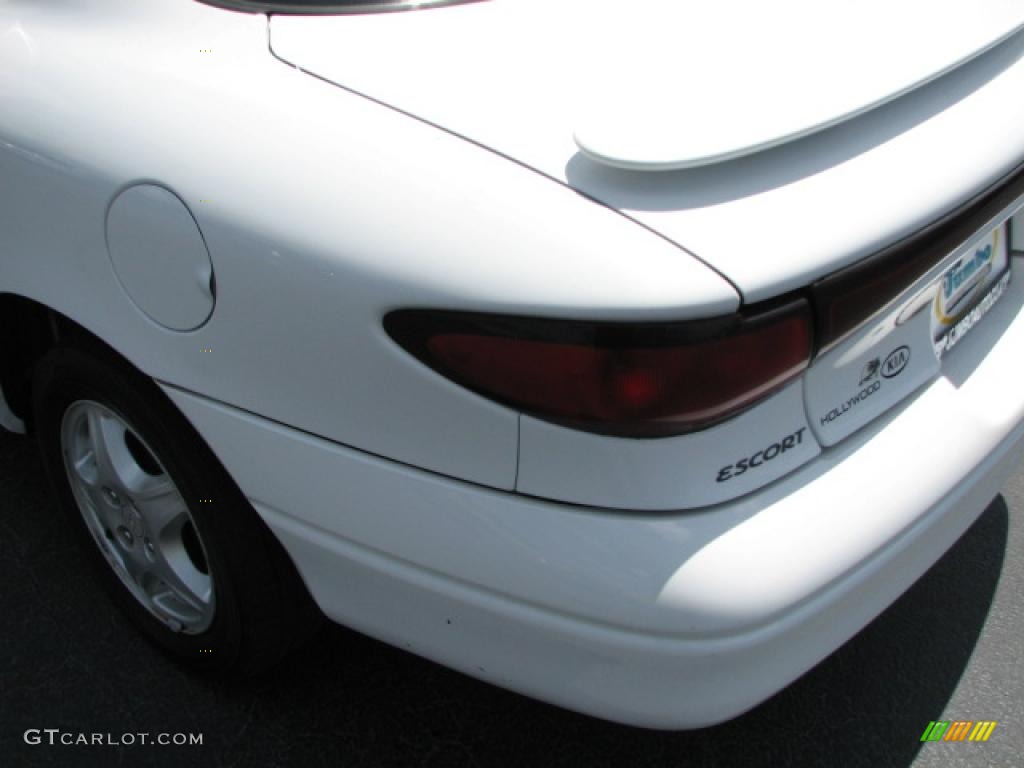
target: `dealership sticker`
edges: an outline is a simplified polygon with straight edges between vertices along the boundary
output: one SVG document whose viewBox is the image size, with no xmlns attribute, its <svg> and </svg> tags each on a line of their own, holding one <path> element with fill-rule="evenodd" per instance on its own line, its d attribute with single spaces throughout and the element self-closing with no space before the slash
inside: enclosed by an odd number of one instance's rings
<svg viewBox="0 0 1024 768">
<path fill-rule="evenodd" d="M 991 309 L 1003 294 L 1010 281 L 1010 273 L 1006 272 L 1002 277 L 977 305 L 959 319 L 945 334 L 935 341 L 935 352 L 940 358 L 961 340 Z"/>
<path fill-rule="evenodd" d="M 990 232 L 948 268 L 936 282 L 931 325 L 935 354 L 940 358 L 961 340 L 988 312 L 1005 291 L 1010 279 L 1010 262 L 1007 251 L 1005 228 L 1001 225 Z"/>
</svg>

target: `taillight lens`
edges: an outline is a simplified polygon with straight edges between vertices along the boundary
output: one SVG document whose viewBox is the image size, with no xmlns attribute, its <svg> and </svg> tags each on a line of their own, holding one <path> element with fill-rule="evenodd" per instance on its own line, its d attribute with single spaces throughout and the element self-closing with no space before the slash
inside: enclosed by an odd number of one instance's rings
<svg viewBox="0 0 1024 768">
<path fill-rule="evenodd" d="M 668 436 L 702 429 L 738 413 L 790 381 L 806 367 L 811 353 L 812 333 L 809 307 L 803 299 L 751 308 L 733 315 L 706 320 L 662 323 L 590 322 L 427 310 L 398 310 L 385 316 L 385 330 L 403 347 L 437 372 L 484 396 L 534 415 L 585 430 L 635 437 Z"/>
</svg>

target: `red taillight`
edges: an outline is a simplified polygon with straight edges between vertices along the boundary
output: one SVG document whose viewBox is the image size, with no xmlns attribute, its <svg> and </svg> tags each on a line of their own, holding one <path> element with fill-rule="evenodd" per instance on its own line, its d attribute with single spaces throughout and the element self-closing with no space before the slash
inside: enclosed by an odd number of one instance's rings
<svg viewBox="0 0 1024 768">
<path fill-rule="evenodd" d="M 426 310 L 400 310 L 385 317 L 385 327 L 392 337 L 426 364 L 452 380 L 487 397 L 535 415 L 586 430 L 638 437 L 664 436 L 702 429 L 745 409 L 796 376 L 806 367 L 811 350 L 810 312 L 806 302 L 800 299 L 784 304 L 709 320 L 668 323 L 616 323 L 528 318 Z"/>
</svg>

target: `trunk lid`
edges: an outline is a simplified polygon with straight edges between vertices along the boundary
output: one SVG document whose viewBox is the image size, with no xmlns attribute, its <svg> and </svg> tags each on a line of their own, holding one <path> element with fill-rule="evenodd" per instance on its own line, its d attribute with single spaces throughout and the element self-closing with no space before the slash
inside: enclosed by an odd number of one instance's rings
<svg viewBox="0 0 1024 768">
<path fill-rule="evenodd" d="M 666 236 L 726 276 L 752 302 L 796 288 L 852 262 L 934 220 L 1002 175 L 1024 154 L 1020 98 L 1022 76 L 1024 1 L 907 0 L 903 3 L 795 0 L 772 4 L 735 0 L 711 3 L 640 1 L 628 4 L 572 0 L 491 0 L 413 12 L 327 16 L 272 16 L 270 22 L 271 51 L 285 62 L 466 138 L 569 185 Z M 1002 121 L 989 107 L 1005 107 Z"/>
</svg>

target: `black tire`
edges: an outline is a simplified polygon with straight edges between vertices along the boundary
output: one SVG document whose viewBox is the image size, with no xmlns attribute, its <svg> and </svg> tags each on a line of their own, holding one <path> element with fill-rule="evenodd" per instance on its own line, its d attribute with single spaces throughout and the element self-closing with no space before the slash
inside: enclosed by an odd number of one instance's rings
<svg viewBox="0 0 1024 768">
<path fill-rule="evenodd" d="M 321 624 L 322 618 L 289 557 L 204 442 L 152 381 L 99 345 L 55 347 L 35 365 L 32 382 L 34 428 L 57 500 L 78 530 L 110 595 L 147 637 L 172 656 L 207 673 L 237 678 L 247 677 L 271 668 Z M 127 430 L 123 442 L 158 464 L 150 470 L 159 479 L 171 478 L 186 506 L 193 531 L 180 534 L 187 544 L 198 538 L 199 548 L 185 547 L 206 576 L 213 595 L 204 620 L 188 629 L 159 613 L 156 600 L 147 600 L 140 583 L 154 583 L 149 575 L 128 585 L 126 568 L 121 576 L 100 547 L 131 546 L 131 532 L 119 528 L 125 540 L 115 540 L 106 528 L 107 545 L 91 532 L 105 525 L 83 509 L 96 501 L 78 502 L 66 467 L 62 431 L 65 418 L 96 404 L 125 423 L 143 443 L 142 448 Z M 135 509 L 134 501 L 114 498 L 114 503 Z M 147 528 L 146 548 L 153 551 Z M 118 515 L 107 508 L 103 514 Z M 80 496 L 84 486 L 76 484 Z"/>
</svg>

